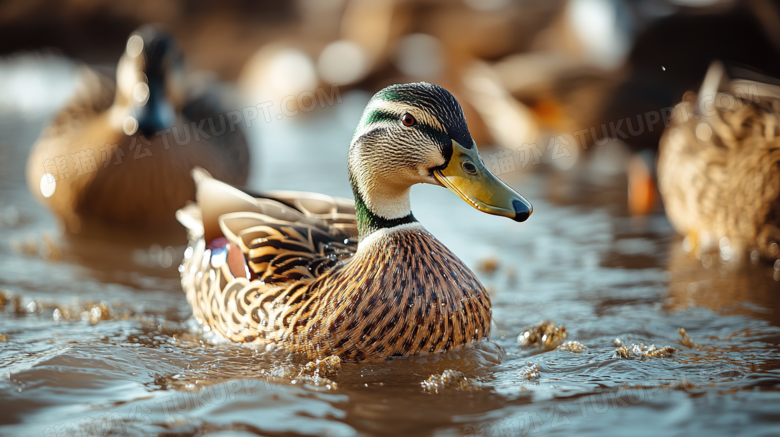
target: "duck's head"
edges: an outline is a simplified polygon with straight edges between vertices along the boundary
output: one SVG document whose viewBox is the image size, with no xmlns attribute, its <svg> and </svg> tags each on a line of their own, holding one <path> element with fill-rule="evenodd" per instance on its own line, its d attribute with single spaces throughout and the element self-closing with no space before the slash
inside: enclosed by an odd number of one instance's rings
<svg viewBox="0 0 780 437">
<path fill-rule="evenodd" d="M 176 122 L 176 114 L 181 108 L 184 98 L 184 68 L 182 55 L 173 36 L 160 26 L 148 25 L 140 28 L 131 34 L 117 68 L 117 79 L 116 120 L 128 136 L 138 132 L 148 136 L 158 131 L 168 129 Z"/>
<path fill-rule="evenodd" d="M 496 177 L 486 168 L 477 151 L 477 147 L 469 132 L 462 109 L 455 97 L 442 87 L 426 83 L 412 83 L 391 86 L 379 91 L 369 102 L 355 131 L 350 147 L 348 160 L 350 179 L 356 200 L 358 223 L 361 239 L 377 229 L 414 221 L 410 208 L 409 191 L 413 184 L 425 183 L 447 187 L 476 209 L 489 214 L 504 216 L 520 222 L 525 221 L 533 211 L 531 203 Z"/>
</svg>

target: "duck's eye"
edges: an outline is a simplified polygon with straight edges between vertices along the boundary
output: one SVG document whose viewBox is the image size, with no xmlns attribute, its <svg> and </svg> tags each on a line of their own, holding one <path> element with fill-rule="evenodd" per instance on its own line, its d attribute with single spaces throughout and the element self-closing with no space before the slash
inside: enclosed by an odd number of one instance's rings
<svg viewBox="0 0 780 437">
<path fill-rule="evenodd" d="M 413 126 L 416 122 L 415 118 L 410 114 L 409 113 L 405 113 L 401 118 L 402 122 L 405 126 Z"/>
<path fill-rule="evenodd" d="M 464 161 L 462 165 L 463 170 L 467 173 L 473 175 L 477 174 L 477 170 L 475 165 L 473 163 L 466 161 Z"/>
</svg>

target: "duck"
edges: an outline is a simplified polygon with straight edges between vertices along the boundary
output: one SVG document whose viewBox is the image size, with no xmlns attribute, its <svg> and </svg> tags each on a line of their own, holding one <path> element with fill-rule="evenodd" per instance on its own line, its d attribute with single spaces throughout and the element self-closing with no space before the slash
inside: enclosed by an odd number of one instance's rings
<svg viewBox="0 0 780 437">
<path fill-rule="evenodd" d="M 721 258 L 727 261 L 748 253 L 753 263 L 762 258 L 771 261 L 780 258 L 780 137 L 778 118 L 780 114 L 780 81 L 745 70 L 740 71 L 743 78 L 730 78 L 723 63 L 715 61 L 708 69 L 698 93 L 688 92 L 675 108 L 675 115 L 661 137 L 657 167 L 660 193 L 669 219 L 676 231 L 685 236 L 684 244 L 687 250 L 700 254 L 713 250 L 720 250 Z"/>
<path fill-rule="evenodd" d="M 177 218 L 187 229 L 190 241 L 180 268 L 182 288 L 202 330 L 234 342 L 254 344 L 271 351 L 280 350 L 316 359 L 334 355 L 347 362 L 450 351 L 488 339 L 492 317 L 490 297 L 476 275 L 454 254 L 421 225 L 411 212 L 410 189 L 414 184 L 430 184 L 448 188 L 477 210 L 523 223 L 534 212 L 530 202 L 491 173 L 481 160 L 458 101 L 441 86 L 421 82 L 391 85 L 376 93 L 369 101 L 353 134 L 347 155 L 348 175 L 354 196 L 354 201 L 315 193 L 280 191 L 258 194 L 223 183 L 199 168 L 192 172 L 197 186 L 197 201 L 178 211 Z"/>
<path fill-rule="evenodd" d="M 173 35 L 160 25 L 146 25 L 131 33 L 117 66 L 115 81 L 97 69 L 84 66 L 79 69 L 79 80 L 73 97 L 43 131 L 31 150 L 27 164 L 27 183 L 31 192 L 60 218 L 66 230 L 76 234 L 92 226 L 104 225 L 114 228 L 154 227 L 166 224 L 175 225 L 175 212 L 195 198 L 195 186 L 190 176 L 193 167 L 201 167 L 229 183 L 244 184 L 249 173 L 249 145 L 239 125 L 229 111 L 241 109 L 231 105 L 229 93 L 218 83 L 204 74 L 187 75 L 182 54 Z"/>
</svg>

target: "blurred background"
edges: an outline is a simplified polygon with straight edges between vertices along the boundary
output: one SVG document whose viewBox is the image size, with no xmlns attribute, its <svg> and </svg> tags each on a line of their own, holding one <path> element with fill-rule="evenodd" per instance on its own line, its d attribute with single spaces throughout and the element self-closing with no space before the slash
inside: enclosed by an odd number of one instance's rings
<svg viewBox="0 0 780 437">
<path fill-rule="evenodd" d="M 698 90 L 713 60 L 780 78 L 780 4 L 770 0 L 265 0 L 184 1 L 122 0 L 0 1 L 0 374 L 0 434 L 39 435 L 64 429 L 76 436 L 80 421 L 117 412 L 125 430 L 135 429 L 139 411 L 150 411 L 138 434 L 197 435 L 234 431 L 237 435 L 466 435 L 498 419 L 538 413 L 544 431 L 581 435 L 741 435 L 776 435 L 780 363 L 780 264 L 730 262 L 730 251 L 693 255 L 668 223 L 654 183 L 656 155 L 669 111 L 689 90 Z M 370 96 L 389 84 L 422 80 L 444 86 L 458 98 L 487 167 L 535 204 L 533 217 L 521 224 L 481 214 L 441 187 L 414 187 L 412 200 L 415 217 L 476 271 L 491 295 L 495 325 L 491 339 L 505 354 L 503 360 L 485 355 L 345 365 L 335 392 L 289 383 L 294 360 L 213 341 L 188 324 L 192 313 L 181 290 L 177 268 L 187 243 L 183 228 L 129 235 L 134 223 L 99 238 L 69 235 L 25 184 L 25 164 L 33 144 L 50 121 L 83 84 L 85 66 L 114 78 L 132 31 L 147 23 L 163 23 L 179 41 L 187 74 L 221 84 L 215 89 L 234 100 L 225 110 L 270 107 L 270 117 L 240 124 L 249 144 L 251 165 L 246 185 L 253 190 L 290 189 L 352 197 L 345 160 L 350 137 Z M 238 378 L 266 379 L 284 383 L 207 409 L 162 410 L 158 400 Z M 519 346 L 518 335 L 541 318 L 565 325 L 577 351 Z M 484 384 L 482 391 L 435 396 L 420 390 L 420 381 L 454 368 Z M 606 394 L 621 399 L 623 387 L 644 389 L 665 386 L 665 395 L 587 415 L 577 401 Z M 676 347 L 674 355 L 654 360 L 642 355 L 650 344 Z M 627 360 L 615 356 L 616 346 L 643 345 Z M 555 429 L 555 422 L 562 405 L 575 425 Z M 318 96 L 314 108 L 303 96 Z"/>
<path fill-rule="evenodd" d="M 144 23 L 165 23 L 179 40 L 189 70 L 209 72 L 238 86 L 245 101 L 254 104 L 336 84 L 342 93 L 355 89 L 372 94 L 388 84 L 424 80 L 442 85 L 452 91 L 464 105 L 471 129 L 479 145 L 507 147 L 515 153 L 526 144 L 538 144 L 548 162 L 552 152 L 545 149 L 550 138 L 562 133 L 579 144 L 567 152 L 573 156 L 554 164 L 569 169 L 583 150 L 595 142 L 591 134 L 576 138 L 572 133 L 595 127 L 597 140 L 603 138 L 599 126 L 675 105 L 685 91 L 697 88 L 713 59 L 748 66 L 771 75 L 780 76 L 780 17 L 777 4 L 770 0 L 561 0 L 541 1 L 519 0 L 303 0 L 288 2 L 265 1 L 187 2 L 69 0 L 55 3 L 34 1 L 8 1 L 0 5 L 0 108 L 32 110 L 57 108 L 69 94 L 65 83 L 77 62 L 102 67 L 107 72 L 113 70 L 131 32 Z M 634 134 L 609 134 L 633 152 L 656 148 L 662 128 L 639 130 L 634 122 Z"/>
</svg>

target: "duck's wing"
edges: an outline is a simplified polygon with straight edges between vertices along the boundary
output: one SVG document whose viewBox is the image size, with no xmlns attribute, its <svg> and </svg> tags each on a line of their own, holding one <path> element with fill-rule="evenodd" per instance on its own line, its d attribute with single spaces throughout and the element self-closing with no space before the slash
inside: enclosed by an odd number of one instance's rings
<svg viewBox="0 0 780 437">
<path fill-rule="evenodd" d="M 248 278 L 256 277 L 267 283 L 310 282 L 343 260 L 352 256 L 357 248 L 357 229 L 354 207 L 349 200 L 312 193 L 280 191 L 254 195 L 214 179 L 204 170 L 196 168 L 193 172 L 197 187 L 197 204 L 192 204 L 178 211 L 177 218 L 189 230 L 191 238 L 198 239 L 202 236 L 208 245 L 221 237 L 240 249 L 248 268 Z"/>
</svg>

